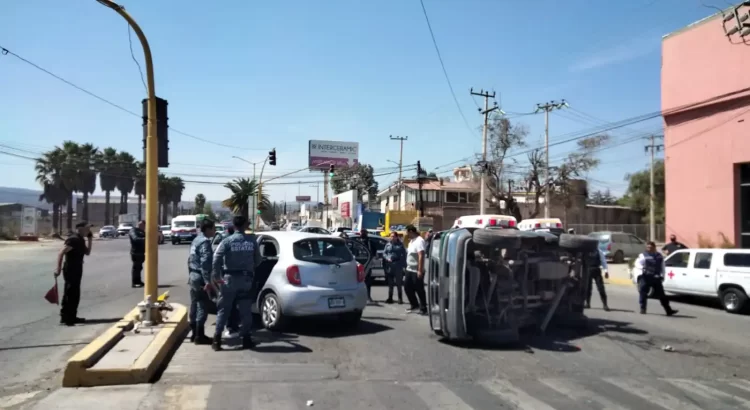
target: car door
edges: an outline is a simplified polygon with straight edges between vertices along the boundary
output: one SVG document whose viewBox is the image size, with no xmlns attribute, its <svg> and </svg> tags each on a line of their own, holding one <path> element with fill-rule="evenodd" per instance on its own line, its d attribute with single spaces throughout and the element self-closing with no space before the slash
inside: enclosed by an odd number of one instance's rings
<svg viewBox="0 0 750 410">
<path fill-rule="evenodd" d="M 369 236 L 368 239 L 371 244 L 370 249 L 373 249 L 377 252 L 373 259 L 371 266 L 372 276 L 378 278 L 384 278 L 385 276 L 383 261 L 383 255 L 384 249 L 388 241 L 384 239 L 379 237 Z"/>
<path fill-rule="evenodd" d="M 634 258 L 644 251 L 645 247 L 645 242 L 636 236 L 631 234 L 628 237 L 630 244 L 630 250 L 626 253 L 626 257 L 630 258 Z"/>
<path fill-rule="evenodd" d="M 665 260 L 664 285 L 665 290 L 678 292 L 689 291 L 692 285 L 690 283 L 691 280 L 689 262 L 690 264 L 691 252 L 688 250 L 682 250 L 669 255 Z"/>
<path fill-rule="evenodd" d="M 370 268 L 371 259 L 372 259 L 370 252 L 360 241 L 351 239 L 346 239 L 346 242 L 349 249 L 357 262 L 364 266 L 365 266 L 365 271 Z"/>
<path fill-rule="evenodd" d="M 691 291 L 706 295 L 716 295 L 717 291 L 716 286 L 716 270 L 714 266 L 713 253 L 709 251 L 696 251 L 692 265 L 692 268 L 688 274 L 690 279 Z"/>
</svg>

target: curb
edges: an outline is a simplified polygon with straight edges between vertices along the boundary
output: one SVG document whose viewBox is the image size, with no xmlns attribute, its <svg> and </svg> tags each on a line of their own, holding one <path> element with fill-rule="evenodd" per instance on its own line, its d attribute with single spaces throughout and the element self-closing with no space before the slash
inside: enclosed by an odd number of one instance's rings
<svg viewBox="0 0 750 410">
<path fill-rule="evenodd" d="M 188 327 L 188 308 L 179 304 L 172 304 L 173 310 L 166 321 L 153 340 L 130 367 L 113 369 L 91 369 L 101 358 L 121 340 L 125 337 L 124 332 L 131 330 L 139 313 L 138 308 L 132 310 L 120 321 L 90 343 L 68 360 L 63 376 L 62 387 L 86 387 L 148 383 L 152 380 L 155 374 L 161 369 L 173 348 L 181 339 Z"/>
<path fill-rule="evenodd" d="M 634 286 L 631 279 L 620 278 L 616 278 L 610 277 L 609 279 L 605 279 L 605 284 L 609 284 L 621 286 Z"/>
</svg>

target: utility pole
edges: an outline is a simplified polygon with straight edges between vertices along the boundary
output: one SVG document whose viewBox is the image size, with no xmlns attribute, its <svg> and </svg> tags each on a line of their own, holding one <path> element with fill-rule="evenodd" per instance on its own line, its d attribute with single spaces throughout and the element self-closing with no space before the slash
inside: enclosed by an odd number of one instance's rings
<svg viewBox="0 0 750 410">
<path fill-rule="evenodd" d="M 487 135 L 489 118 L 489 114 L 494 111 L 499 109 L 496 100 L 493 107 L 489 108 L 489 98 L 495 99 L 495 92 L 491 93 L 481 90 L 478 93 L 474 92 L 472 87 L 469 92 L 473 96 L 479 96 L 484 97 L 484 111 L 480 107 L 479 111 L 484 117 L 482 141 L 482 157 L 481 170 L 482 168 L 480 187 L 480 215 L 485 215 L 486 197 L 486 182 L 487 160 Z"/>
<path fill-rule="evenodd" d="M 417 176 L 418 188 L 418 192 L 419 212 L 420 217 L 424 217 L 424 208 L 422 196 L 423 178 L 423 170 L 421 166 L 421 162 L 417 160 Z"/>
<path fill-rule="evenodd" d="M 398 188 L 399 196 L 401 192 L 402 181 L 402 177 L 403 155 L 403 147 L 404 141 L 408 140 L 408 136 L 402 137 L 397 136 L 395 137 L 391 135 L 390 138 L 392 140 L 396 140 L 400 142 L 399 168 Z M 401 201 L 399 201 L 399 206 L 398 210 L 401 210 L 400 205 Z"/>
<path fill-rule="evenodd" d="M 649 145 L 644 146 L 647 153 L 650 151 L 650 190 L 649 213 L 649 230 L 650 240 L 655 241 L 656 234 L 655 223 L 655 194 L 654 171 L 655 153 L 661 150 L 665 146 L 662 144 L 656 144 L 656 139 L 660 139 L 664 136 L 651 135 L 649 138 Z"/>
<path fill-rule="evenodd" d="M 564 108 L 569 106 L 564 99 L 560 102 L 551 101 L 543 104 L 537 104 L 535 112 L 544 111 L 545 115 L 545 171 L 544 182 L 545 192 L 544 215 L 545 218 L 549 218 L 550 189 L 549 188 L 550 179 L 549 148 L 549 112 L 555 110 Z"/>
</svg>

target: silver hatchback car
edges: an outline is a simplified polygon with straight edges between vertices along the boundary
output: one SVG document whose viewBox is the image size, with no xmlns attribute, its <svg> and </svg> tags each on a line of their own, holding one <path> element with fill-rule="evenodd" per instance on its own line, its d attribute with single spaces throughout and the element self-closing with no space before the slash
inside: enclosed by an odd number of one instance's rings
<svg viewBox="0 0 750 410">
<path fill-rule="evenodd" d="M 356 326 L 360 321 L 363 311 L 367 304 L 367 293 L 364 281 L 370 252 L 359 243 L 332 236 L 293 231 L 267 231 L 259 234 L 258 239 L 262 260 L 256 271 L 254 289 L 258 290 L 256 303 L 253 307 L 253 312 L 259 314 L 263 326 L 270 330 L 282 330 L 290 317 L 319 316 L 338 316 L 344 326 Z"/>
</svg>

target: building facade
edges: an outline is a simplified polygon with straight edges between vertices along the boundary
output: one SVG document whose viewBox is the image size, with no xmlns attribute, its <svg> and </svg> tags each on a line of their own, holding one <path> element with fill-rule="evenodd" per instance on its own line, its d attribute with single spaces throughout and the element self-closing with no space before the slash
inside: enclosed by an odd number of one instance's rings
<svg viewBox="0 0 750 410">
<path fill-rule="evenodd" d="M 726 35 L 725 29 L 731 29 L 734 21 L 724 22 L 721 12 L 663 37 L 661 79 L 662 111 L 665 127 L 664 141 L 665 169 L 665 208 L 667 233 L 676 235 L 683 242 L 693 247 L 710 242 L 717 244 L 728 241 L 738 247 L 750 248 L 750 109 L 750 78 L 745 71 L 750 60 L 750 35 L 744 40 L 739 34 Z M 747 15 L 748 8 L 742 8 L 740 12 Z"/>
</svg>

